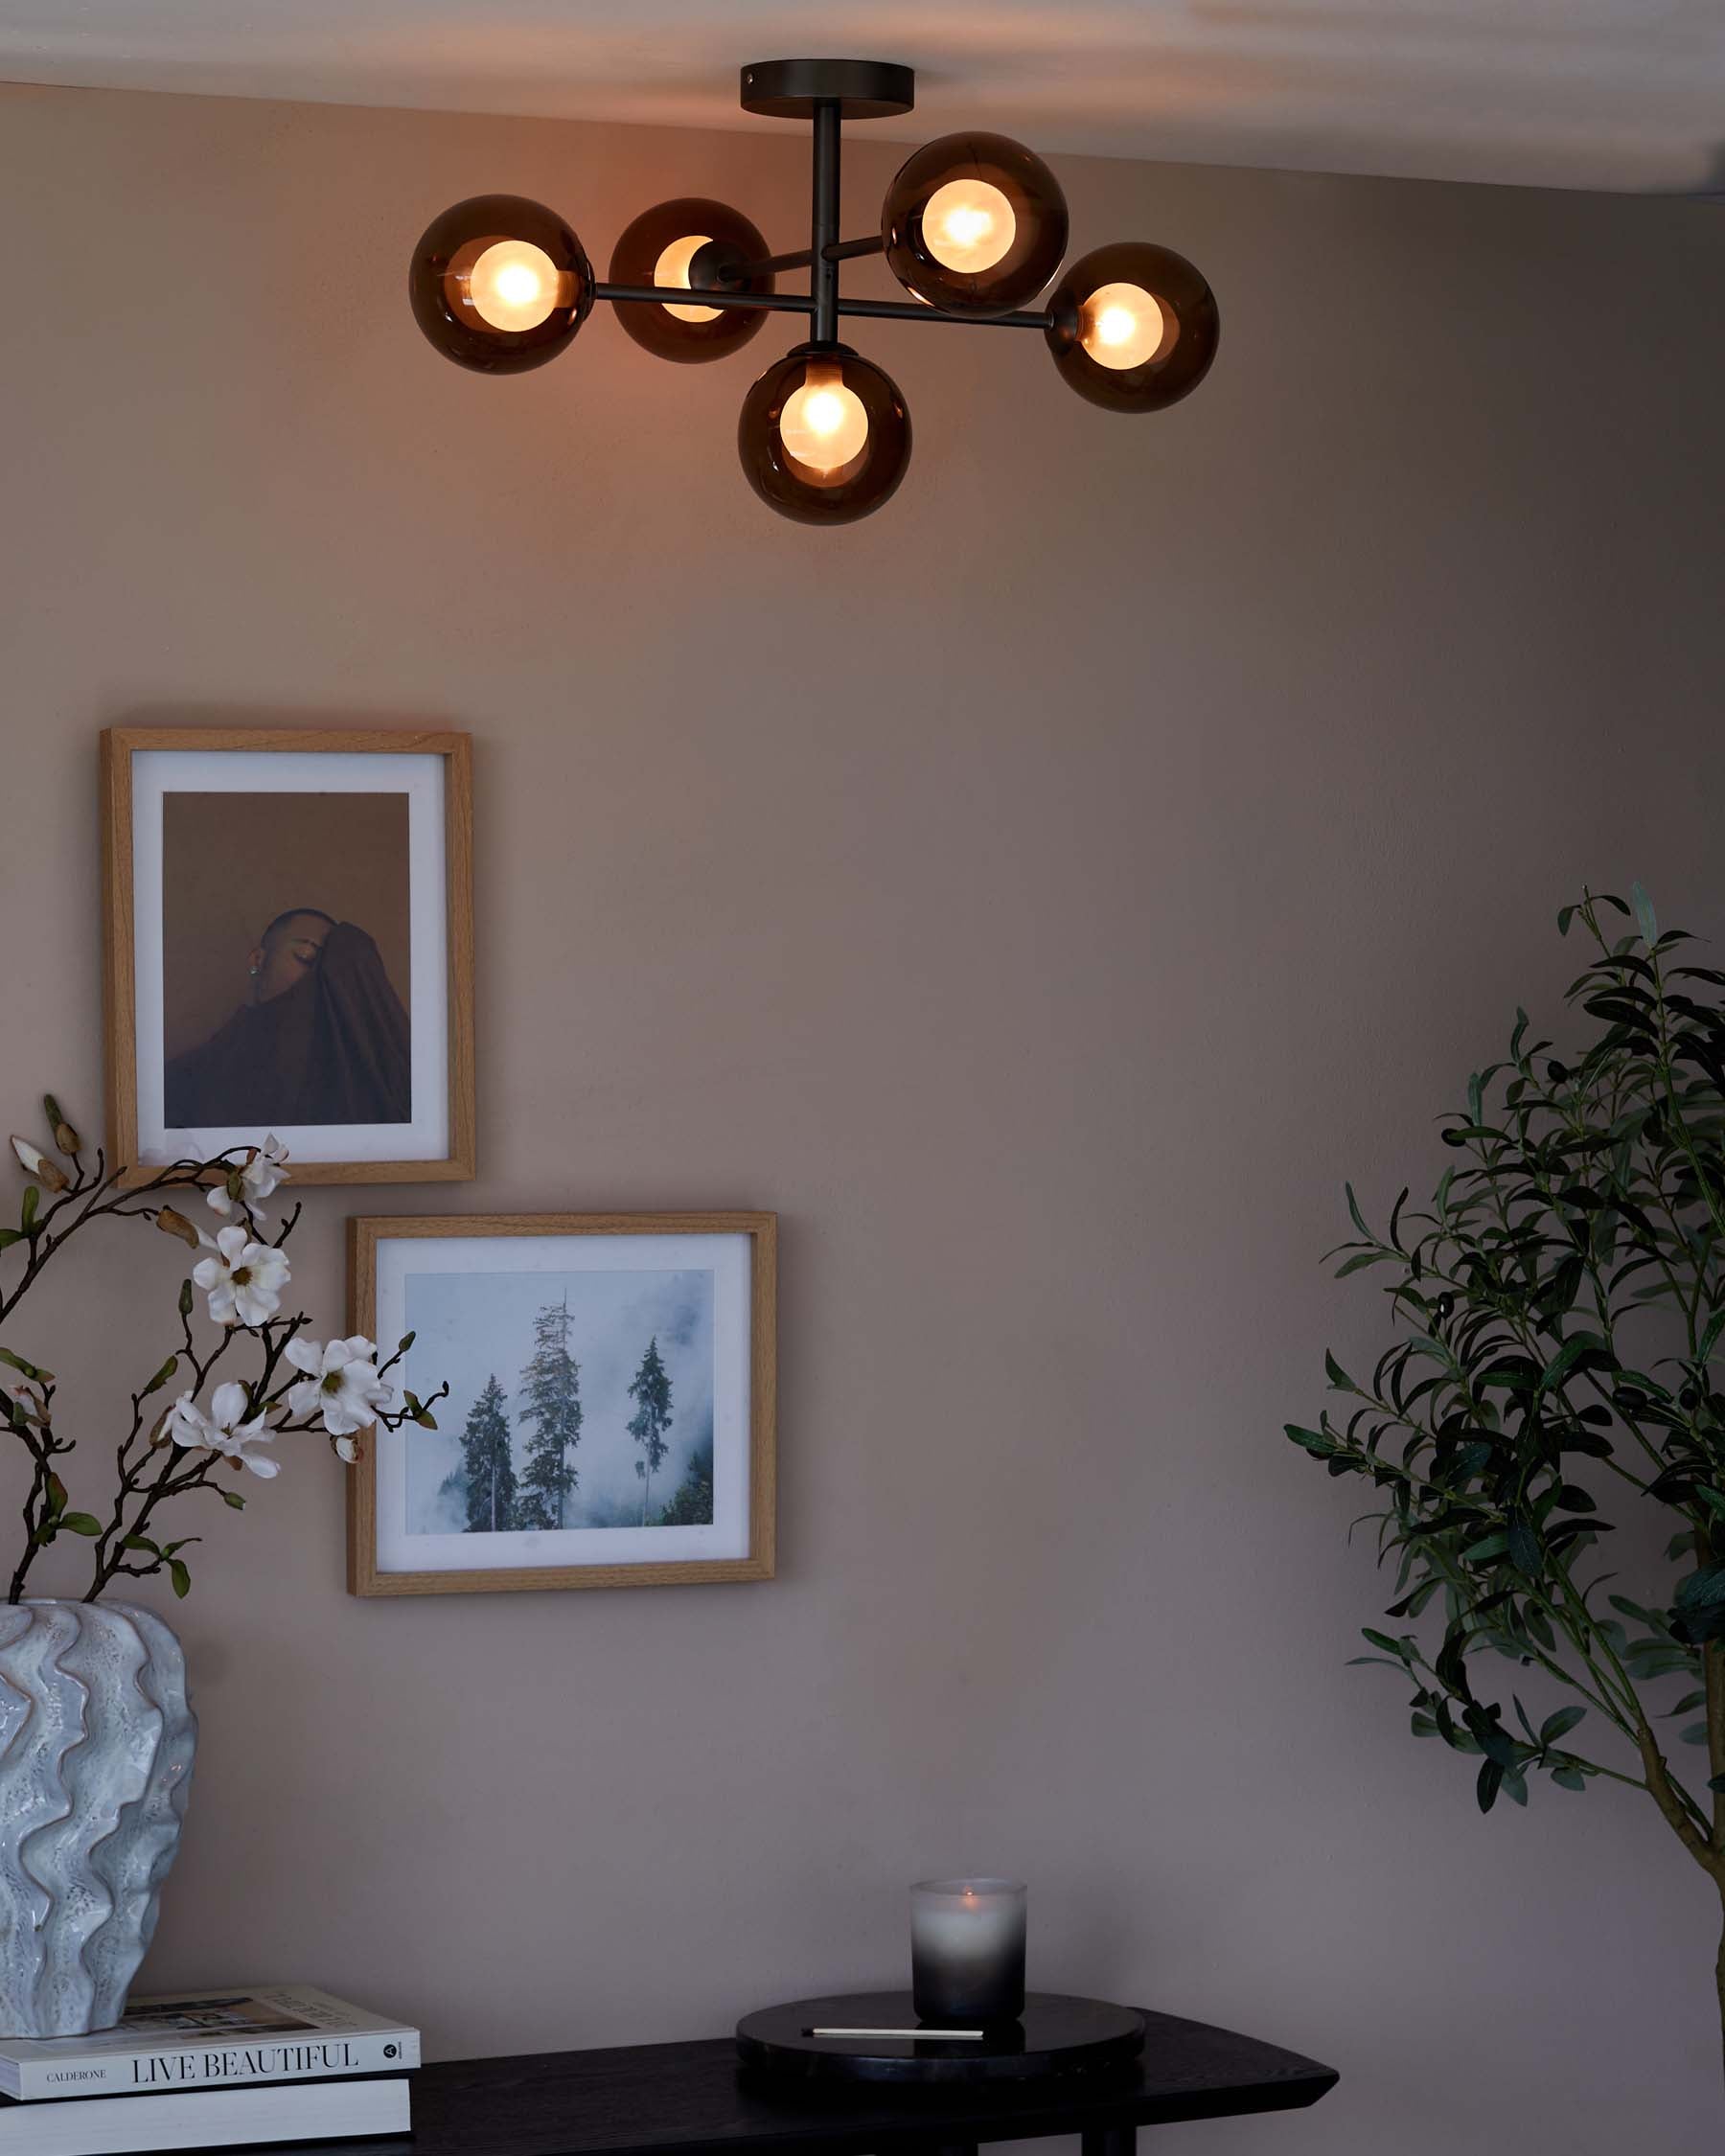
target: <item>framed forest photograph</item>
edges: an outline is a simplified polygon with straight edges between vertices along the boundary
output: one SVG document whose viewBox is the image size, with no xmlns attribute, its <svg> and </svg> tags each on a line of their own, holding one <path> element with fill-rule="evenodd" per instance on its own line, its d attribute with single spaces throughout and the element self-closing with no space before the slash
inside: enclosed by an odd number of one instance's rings
<svg viewBox="0 0 1725 2156">
<path fill-rule="evenodd" d="M 102 736 L 108 1150 L 140 1179 L 168 1162 L 277 1136 L 299 1182 L 459 1180 L 474 1173 L 470 743 L 466 735 L 424 732 L 116 728 Z"/>
<path fill-rule="evenodd" d="M 359 1596 L 759 1580 L 773 1575 L 776 1221 L 770 1213 L 356 1218 L 349 1223 L 351 1331 L 406 1347 L 397 1376 L 421 1398 L 448 1384 L 433 1428 L 376 1429 L 349 1480 L 349 1587 Z"/>
</svg>

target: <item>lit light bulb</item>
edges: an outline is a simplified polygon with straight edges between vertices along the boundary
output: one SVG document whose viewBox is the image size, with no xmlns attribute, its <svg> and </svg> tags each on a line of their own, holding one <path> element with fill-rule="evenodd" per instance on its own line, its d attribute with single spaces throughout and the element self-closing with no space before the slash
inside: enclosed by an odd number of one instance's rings
<svg viewBox="0 0 1725 2156">
<path fill-rule="evenodd" d="M 1157 356 L 1167 335 L 1167 320 L 1161 303 L 1143 287 L 1130 283 L 1111 283 L 1091 293 L 1082 310 L 1080 341 L 1087 354 L 1099 365 L 1120 372 L 1139 366 Z"/>
<path fill-rule="evenodd" d="M 923 207 L 921 220 L 924 245 L 939 264 L 960 274 L 978 274 L 996 266 L 1011 249 L 1016 236 L 1016 218 L 1007 196 L 1000 189 L 974 177 L 950 180 L 932 191 Z"/>
<path fill-rule="evenodd" d="M 812 359 L 806 364 L 803 382 L 785 401 L 778 428 L 788 456 L 824 478 L 855 460 L 866 444 L 869 428 L 867 413 L 860 398 L 844 382 L 837 361 Z"/>
<path fill-rule="evenodd" d="M 709 243 L 710 235 L 695 235 L 674 241 L 661 251 L 656 263 L 652 282 L 656 285 L 690 287 L 692 263 L 699 250 Z M 678 319 L 691 323 L 702 323 L 718 319 L 724 310 L 711 307 L 666 304 L 664 312 Z"/>
<path fill-rule="evenodd" d="M 486 247 L 475 260 L 467 275 L 467 296 L 474 310 L 494 330 L 517 333 L 532 330 L 544 321 L 559 306 L 563 280 L 553 261 L 543 250 L 526 241 L 503 239 Z"/>
</svg>

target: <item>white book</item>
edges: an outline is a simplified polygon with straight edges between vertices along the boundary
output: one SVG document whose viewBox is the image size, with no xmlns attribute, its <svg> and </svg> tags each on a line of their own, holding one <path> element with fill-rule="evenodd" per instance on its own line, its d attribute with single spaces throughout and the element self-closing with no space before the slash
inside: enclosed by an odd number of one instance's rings
<svg viewBox="0 0 1725 2156">
<path fill-rule="evenodd" d="M 23 2103 L 84 2097 L 107 2097 L 403 2072 L 421 2064 L 418 2030 L 376 2015 L 308 1985 L 244 1986 L 134 2000 L 116 2028 L 85 2036 L 57 2039 L 0 2038 L 0 2094 Z M 0 2136 L 0 2149 L 13 2145 Z"/>
<path fill-rule="evenodd" d="M 276 2084 L 247 2088 L 203 2088 L 151 2096 L 136 2102 L 106 2099 L 0 2107 L 0 2153 L 14 2156 L 134 2156 L 134 2152 L 218 2148 L 246 2144 L 295 2142 L 410 2132 L 409 2082 L 404 2077 Z"/>
</svg>

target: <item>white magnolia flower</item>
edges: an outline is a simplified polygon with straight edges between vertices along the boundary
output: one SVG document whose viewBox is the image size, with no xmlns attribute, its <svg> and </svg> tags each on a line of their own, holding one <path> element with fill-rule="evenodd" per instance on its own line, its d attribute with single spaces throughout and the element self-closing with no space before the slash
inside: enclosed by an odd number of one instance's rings
<svg viewBox="0 0 1725 2156">
<path fill-rule="evenodd" d="M 378 1374 L 375 1344 L 361 1335 L 322 1344 L 297 1337 L 287 1344 L 288 1361 L 308 1375 L 288 1392 L 288 1408 L 298 1416 L 320 1414 L 324 1429 L 339 1440 L 375 1424 L 379 1411 L 394 1407 L 395 1387 Z M 356 1456 L 356 1450 L 347 1451 L 336 1445 L 344 1460 Z"/>
<path fill-rule="evenodd" d="M 197 1405 L 189 1391 L 180 1395 L 168 1416 L 167 1434 L 174 1443 L 188 1450 L 209 1450 L 235 1459 L 261 1478 L 271 1479 L 279 1473 L 279 1462 L 266 1455 L 255 1454 L 248 1448 L 270 1443 L 274 1439 L 264 1413 L 244 1420 L 248 1398 L 244 1386 L 230 1381 L 216 1388 L 207 1412 Z"/>
<path fill-rule="evenodd" d="M 34 1381 L 10 1367 L 0 1366 L 0 1394 L 10 1401 L 24 1420 L 39 1422 L 44 1418 L 44 1400 Z"/>
<path fill-rule="evenodd" d="M 202 1259 L 193 1270 L 193 1280 L 208 1294 L 211 1319 L 220 1324 L 257 1326 L 278 1311 L 281 1289 L 290 1277 L 288 1260 L 279 1249 L 250 1239 L 245 1228 L 234 1224 L 220 1228 L 215 1240 L 216 1255 Z"/>
<path fill-rule="evenodd" d="M 224 1218 L 233 1212 L 237 1204 L 247 1211 L 256 1210 L 288 1176 L 285 1164 L 288 1157 L 288 1150 L 271 1133 L 264 1139 L 262 1147 L 251 1149 L 246 1163 L 239 1173 L 241 1189 L 238 1201 L 230 1197 L 225 1181 L 218 1183 L 207 1193 L 206 1204 Z"/>
</svg>

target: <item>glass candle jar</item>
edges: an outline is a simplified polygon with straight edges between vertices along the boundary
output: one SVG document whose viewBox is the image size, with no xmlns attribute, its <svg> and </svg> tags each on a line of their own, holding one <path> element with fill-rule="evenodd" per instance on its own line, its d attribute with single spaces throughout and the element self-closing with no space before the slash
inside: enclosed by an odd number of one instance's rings
<svg viewBox="0 0 1725 2156">
<path fill-rule="evenodd" d="M 910 1888 L 913 2005 L 919 2022 L 943 2026 L 982 2026 L 1016 2021 L 1024 2011 L 1026 1929 L 1026 1887 L 999 1877 L 925 1881 Z"/>
</svg>

